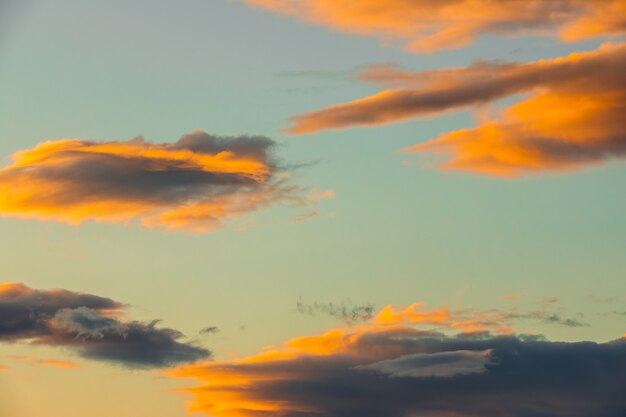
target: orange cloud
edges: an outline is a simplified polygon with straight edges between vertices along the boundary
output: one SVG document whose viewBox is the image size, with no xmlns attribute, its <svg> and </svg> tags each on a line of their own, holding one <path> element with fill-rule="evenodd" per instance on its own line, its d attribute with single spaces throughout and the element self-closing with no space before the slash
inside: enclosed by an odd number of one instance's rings
<svg viewBox="0 0 626 417">
<path fill-rule="evenodd" d="M 79 368 L 79 365 L 74 362 L 65 360 L 45 359 L 38 358 L 26 356 L 20 356 L 14 355 L 10 357 L 11 359 L 31 364 L 35 364 L 62 369 L 74 369 Z"/>
<path fill-rule="evenodd" d="M 39 363 L 51 367 L 53 367 L 65 369 L 74 369 L 79 367 L 76 363 L 69 361 L 57 360 L 53 360 L 47 359 L 49 360 L 40 360 Z"/>
<path fill-rule="evenodd" d="M 449 312 L 446 308 L 430 310 L 422 302 L 403 308 L 386 307 L 366 324 L 333 329 L 320 334 L 295 338 L 276 346 L 271 346 L 258 354 L 234 360 L 214 361 L 178 367 L 165 372 L 170 377 L 195 379 L 200 385 L 180 391 L 192 397 L 189 412 L 202 412 L 215 417 L 239 417 L 316 415 L 322 417 L 345 415 L 431 415 L 437 417 L 453 415 L 505 415 L 496 410 L 525 409 L 529 392 L 516 384 L 529 379 L 545 401 L 533 401 L 555 416 L 581 417 L 594 414 L 591 410 L 617 398 L 594 399 L 592 408 L 582 407 L 581 414 L 570 414 L 571 408 L 562 406 L 564 398 L 555 399 L 546 389 L 555 388 L 554 378 L 572 374 L 571 364 L 555 367 L 538 366 L 538 355 L 572 358 L 573 362 L 609 363 L 622 354 L 617 368 L 624 367 L 623 352 L 626 346 L 617 341 L 597 349 L 584 344 L 551 343 L 538 338 L 518 338 L 508 334 L 502 336 L 468 335 L 468 330 L 483 331 L 487 322 L 514 319 L 513 315 L 498 310 Z M 521 395 L 507 394 L 500 400 L 497 386 L 507 386 Z M 454 387 L 465 386 L 458 393 L 451 387 L 439 392 L 432 392 L 433 387 L 441 387 L 449 381 Z M 482 392 L 469 393 L 475 387 L 485 388 L 482 377 L 496 385 Z M 559 385 L 560 394 L 573 400 L 577 397 Z M 580 381 L 588 382 L 588 376 L 576 374 Z M 434 395 L 441 398 L 430 404 L 429 399 Z M 545 384 L 541 383 L 544 370 L 547 374 Z M 622 371 L 617 372 L 606 377 L 615 378 Z M 460 335 L 445 334 L 461 330 Z M 524 374 L 531 369 L 534 377 Z M 498 372 L 498 366 L 503 366 L 503 373 Z"/>
<path fill-rule="evenodd" d="M 359 126 L 381 125 L 473 107 L 517 94 L 526 93 L 529 97 L 506 109 L 500 118 L 483 120 L 479 127 L 446 133 L 430 141 L 407 148 L 405 153 L 422 152 L 446 155 L 450 158 L 439 166 L 445 169 L 463 170 L 491 175 L 512 176 L 524 173 L 546 171 L 571 171 L 587 166 L 600 164 L 611 158 L 622 158 L 626 153 L 626 139 L 623 128 L 623 116 L 626 112 L 626 77 L 622 76 L 626 64 L 626 44 L 607 44 L 592 52 L 575 53 L 565 57 L 538 61 L 525 64 L 481 62 L 467 68 L 455 68 L 414 73 L 409 73 L 390 66 L 375 67 L 361 74 L 360 78 L 396 88 L 362 99 L 295 116 L 290 131 L 297 134 Z"/>
<path fill-rule="evenodd" d="M 442 308 L 435 310 L 427 311 L 425 303 L 416 303 L 400 310 L 395 310 L 393 306 L 389 305 L 383 308 L 374 318 L 374 322 L 381 324 L 443 324 L 448 323 L 452 320 L 452 316 L 447 308 Z"/>
<path fill-rule="evenodd" d="M 399 40 L 405 42 L 408 50 L 414 52 L 430 52 L 441 49 L 461 47 L 471 43 L 478 37 L 484 35 L 539 35 L 556 36 L 568 42 L 602 36 L 623 34 L 626 30 L 626 4 L 621 0 L 532 0 L 362 0 L 358 1 L 344 0 L 243 0 L 249 4 L 273 12 L 293 17 L 314 24 L 351 34 L 376 37 L 384 41 Z"/>
<path fill-rule="evenodd" d="M 200 130 L 185 135 L 176 143 L 154 144 L 139 138 L 124 142 L 98 142 L 72 139 L 44 142 L 31 149 L 16 152 L 13 156 L 13 163 L 0 169 L 0 215 L 56 221 L 78 224 L 88 219 L 107 222 L 127 222 L 138 220 L 145 226 L 205 233 L 220 228 L 226 220 L 243 215 L 275 203 L 283 203 L 307 205 L 308 199 L 299 195 L 299 188 L 289 184 L 275 172 L 279 169 L 270 154 L 275 142 L 263 137 L 246 137 L 224 138 L 208 135 Z"/>
</svg>

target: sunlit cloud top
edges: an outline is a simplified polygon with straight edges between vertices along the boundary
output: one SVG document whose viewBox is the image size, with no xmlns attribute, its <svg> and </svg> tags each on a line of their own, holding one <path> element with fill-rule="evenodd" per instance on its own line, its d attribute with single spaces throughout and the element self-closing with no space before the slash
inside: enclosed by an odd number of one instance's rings
<svg viewBox="0 0 626 417">
<path fill-rule="evenodd" d="M 540 336 L 515 336 L 507 323 L 521 318 L 544 319 L 545 312 L 516 312 L 501 310 L 454 311 L 447 308 L 430 309 L 422 302 L 403 308 L 387 306 L 365 324 L 327 330 L 323 333 L 295 338 L 251 356 L 231 360 L 207 362 L 180 367 L 167 371 L 168 376 L 195 379 L 199 385 L 180 391 L 192 397 L 189 410 L 217 417 L 279 416 L 284 417 L 308 416 L 329 417 L 358 416 L 396 417 L 418 415 L 438 417 L 457 415 L 476 417 L 490 415 L 521 417 L 532 415 L 549 415 L 557 417 L 583 417 L 589 415 L 613 417 L 626 409 L 626 402 L 616 389 L 624 380 L 626 345 L 622 339 L 607 343 L 565 343 L 551 342 Z"/>
<path fill-rule="evenodd" d="M 620 0 L 505 0 L 364 0 L 360 1 L 342 0 L 243 0 L 248 4 L 335 30 L 358 35 L 375 36 L 386 42 L 393 40 L 400 40 L 406 43 L 406 48 L 413 52 L 430 52 L 440 49 L 461 47 L 471 43 L 478 37 L 484 35 L 541 35 L 554 36 L 566 41 L 572 41 L 608 35 L 621 34 L 626 31 L 626 4 Z"/>
</svg>

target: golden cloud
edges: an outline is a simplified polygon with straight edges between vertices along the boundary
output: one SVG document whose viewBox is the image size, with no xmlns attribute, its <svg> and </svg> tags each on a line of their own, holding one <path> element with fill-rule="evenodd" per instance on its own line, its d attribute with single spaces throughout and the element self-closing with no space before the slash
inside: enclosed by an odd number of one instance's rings
<svg viewBox="0 0 626 417">
<path fill-rule="evenodd" d="M 484 35 L 541 35 L 556 36 L 563 40 L 572 41 L 610 35 L 623 34 L 626 30 L 626 3 L 620 0 L 452 0 L 243 0 L 249 4 L 276 13 L 294 17 L 300 20 L 350 34 L 379 37 L 382 41 L 397 40 L 405 41 L 408 50 L 414 52 L 430 52 L 441 49 L 461 47 L 471 43 L 478 37 Z"/>
<path fill-rule="evenodd" d="M 341 129 L 353 126 L 375 126 L 475 107 L 517 94 L 528 94 L 526 98 L 504 110 L 499 118 L 483 118 L 479 127 L 447 133 L 427 142 L 410 147 L 404 152 L 424 152 L 447 155 L 451 158 L 440 166 L 445 169 L 463 170 L 491 175 L 512 176 L 522 173 L 545 171 L 572 171 L 586 166 L 600 164 L 611 158 L 622 158 L 626 153 L 626 137 L 623 126 L 626 109 L 626 78 L 623 74 L 626 63 L 626 44 L 605 44 L 596 51 L 576 53 L 560 58 L 548 59 L 524 64 L 480 62 L 466 68 L 454 68 L 412 73 L 388 65 L 369 68 L 359 78 L 395 88 L 365 98 L 292 117 L 293 125 L 288 131 L 296 134 L 309 133 L 327 129 Z"/>
<path fill-rule="evenodd" d="M 243 215 L 276 203 L 288 203 L 306 205 L 308 199 L 299 195 L 300 189 L 278 174 L 279 168 L 270 153 L 275 143 L 266 137 L 216 137 L 201 131 L 193 131 L 174 143 L 154 144 L 139 138 L 124 142 L 100 142 L 72 139 L 44 142 L 31 149 L 16 152 L 13 156 L 13 163 L 0 169 L 0 215 L 56 221 L 77 224 L 89 219 L 106 222 L 128 222 L 138 220 L 145 226 L 196 232 L 206 232 L 220 228 L 226 220 Z"/>
<path fill-rule="evenodd" d="M 618 379 L 624 379 L 626 342 L 618 341 L 604 344 L 554 343 L 538 337 L 470 333 L 460 319 L 469 319 L 482 326 L 481 331 L 491 328 L 502 330 L 503 321 L 516 318 L 502 310 L 452 312 L 446 308 L 430 309 L 422 302 L 404 308 L 386 307 L 366 324 L 331 329 L 321 334 L 294 338 L 276 347 L 270 346 L 259 354 L 232 360 L 206 362 L 174 368 L 166 372 L 169 377 L 195 379 L 200 385 L 180 391 L 192 397 L 189 412 L 203 412 L 214 417 L 305 416 L 331 417 L 352 415 L 367 416 L 426 415 L 436 417 L 459 415 L 475 417 L 485 415 L 505 415 L 514 417 L 545 413 L 558 417 L 581 417 L 599 413 L 607 405 L 616 409 L 626 409 L 624 398 L 612 390 L 596 389 L 585 391 L 596 384 L 615 388 Z M 460 329 L 461 333 L 449 334 Z"/>
</svg>

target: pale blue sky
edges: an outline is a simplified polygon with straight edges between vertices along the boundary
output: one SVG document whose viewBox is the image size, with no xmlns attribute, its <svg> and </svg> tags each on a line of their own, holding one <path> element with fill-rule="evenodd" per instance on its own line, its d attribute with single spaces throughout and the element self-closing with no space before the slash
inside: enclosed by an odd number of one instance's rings
<svg viewBox="0 0 626 417">
<path fill-rule="evenodd" d="M 529 293 L 519 304 L 531 308 L 540 297 L 551 295 L 563 298 L 558 308 L 570 315 L 582 314 L 591 327 L 569 328 L 535 322 L 532 329 L 560 340 L 611 339 L 621 335 L 624 316 L 604 315 L 624 304 L 626 261 L 622 251 L 626 245 L 626 177 L 623 163 L 566 175 L 547 174 L 517 181 L 430 170 L 422 157 L 400 155 L 398 150 L 452 129 L 473 125 L 470 113 L 459 113 L 392 126 L 288 137 L 281 131 L 290 115 L 357 98 L 377 90 L 349 78 L 366 64 L 395 61 L 412 70 L 466 65 L 477 59 L 531 60 L 595 48 L 600 42 L 561 44 L 541 38 L 483 39 L 468 48 L 414 56 L 394 47 L 381 47 L 375 39 L 339 34 L 255 10 L 237 2 L 217 0 L 141 1 L 28 0 L 14 8 L 4 6 L 2 22 L 11 21 L 0 47 L 0 154 L 6 164 L 11 153 L 50 139 L 126 140 L 140 134 L 155 142 L 171 142 L 195 128 L 219 135 L 262 134 L 280 141 L 279 157 L 290 163 L 316 161 L 315 165 L 298 170 L 298 182 L 317 189 L 333 189 L 338 196 L 319 205 L 320 217 L 297 225 L 289 220 L 308 209 L 272 207 L 250 215 L 257 227 L 236 233 L 237 219 L 224 231 L 203 235 L 146 230 L 135 226 L 86 223 L 80 227 L 0 217 L 0 280 L 23 282 L 35 288 L 59 287 L 107 296 L 132 305 L 134 318 L 158 318 L 192 336 L 202 327 L 218 325 L 224 332 L 207 338 L 205 343 L 219 355 L 251 353 L 264 345 L 328 327 L 329 319 L 304 317 L 293 313 L 299 295 L 305 300 L 402 305 L 421 300 L 435 306 L 458 302 L 464 307 L 500 307 L 499 295 L 518 292 Z M 83 371 L 124 385 L 153 377 L 98 365 Z M 39 371 L 44 379 L 54 371 L 25 366 L 23 380 L 8 383 L 41 396 L 51 385 L 29 381 Z M 163 395 L 151 416 L 184 416 L 178 397 Z M 37 405 L 27 403 L 21 417 L 41 415 Z M 63 382 L 68 390 L 83 383 L 68 373 Z M 163 381 L 147 381 L 143 395 L 150 399 L 150 387 L 162 387 Z M 137 403 L 118 416 L 141 415 Z M 68 417 L 67 410 L 51 409 L 47 417 Z M 0 346 L 0 358 L 22 348 Z M 618 297 L 614 303 L 598 303 L 591 298 Z M 105 408 L 97 408 L 92 417 L 111 415 Z M 308 76 L 291 72 L 321 71 Z"/>
</svg>

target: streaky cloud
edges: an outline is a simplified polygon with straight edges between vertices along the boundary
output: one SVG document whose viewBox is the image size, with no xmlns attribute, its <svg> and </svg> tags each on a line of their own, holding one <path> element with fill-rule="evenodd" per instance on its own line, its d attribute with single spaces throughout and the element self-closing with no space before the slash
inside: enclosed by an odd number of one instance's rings
<svg viewBox="0 0 626 417">
<path fill-rule="evenodd" d="M 350 324 L 362 321 L 366 321 L 371 319 L 375 310 L 375 306 L 371 304 L 355 305 L 349 305 L 344 302 L 338 303 L 327 302 L 325 303 L 316 301 L 310 304 L 304 303 L 301 298 L 296 302 L 296 310 L 298 313 L 313 316 L 320 314 L 325 314 Z"/>
<path fill-rule="evenodd" d="M 248 4 L 276 13 L 293 17 L 306 22 L 350 34 L 377 37 L 387 45 L 391 39 L 404 42 L 409 52 L 427 53 L 442 49 L 463 47 L 474 42 L 478 37 L 486 35 L 517 36 L 542 35 L 572 41 L 622 34 L 626 32 L 626 4 L 619 0 L 406 0 L 243 0 Z"/>
<path fill-rule="evenodd" d="M 626 157 L 626 134 L 623 128 L 623 116 L 626 112 L 626 78 L 623 74 L 626 63 L 626 44 L 605 44 L 595 51 L 574 53 L 569 56 L 526 63 L 480 62 L 465 68 L 456 68 L 410 73 L 389 65 L 373 67 L 361 74 L 359 78 L 394 88 L 361 99 L 294 116 L 289 131 L 295 134 L 311 133 L 329 129 L 342 129 L 355 126 L 377 126 L 477 107 L 514 95 L 527 94 L 526 98 L 502 111 L 499 117 L 482 117 L 477 127 L 445 133 L 438 137 L 404 149 L 405 153 L 425 153 L 441 155 L 445 160 L 437 166 L 443 169 L 459 170 L 488 175 L 507 177 L 548 171 L 568 172 Z"/>
</svg>

